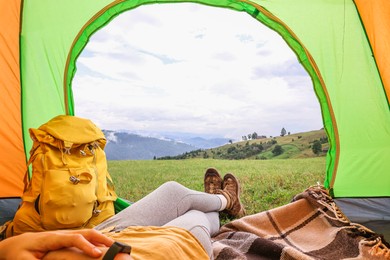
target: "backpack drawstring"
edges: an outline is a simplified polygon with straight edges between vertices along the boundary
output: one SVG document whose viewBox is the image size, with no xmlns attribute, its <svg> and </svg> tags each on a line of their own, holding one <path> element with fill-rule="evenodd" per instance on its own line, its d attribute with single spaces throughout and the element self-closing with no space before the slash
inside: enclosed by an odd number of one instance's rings
<svg viewBox="0 0 390 260">
<path fill-rule="evenodd" d="M 64 165 L 67 165 L 67 162 L 65 158 L 65 154 L 71 155 L 71 149 L 73 145 L 73 143 L 65 141 L 62 141 L 58 139 L 57 142 L 58 142 L 57 144 L 61 153 L 61 159 Z"/>
</svg>

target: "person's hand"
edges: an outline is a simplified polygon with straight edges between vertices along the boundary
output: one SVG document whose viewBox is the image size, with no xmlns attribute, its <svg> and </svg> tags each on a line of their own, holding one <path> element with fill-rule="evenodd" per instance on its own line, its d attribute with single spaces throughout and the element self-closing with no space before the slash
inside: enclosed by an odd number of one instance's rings
<svg viewBox="0 0 390 260">
<path fill-rule="evenodd" d="M 6 239 L 0 242 L 0 259 L 41 259 L 49 252 L 66 249 L 72 249 L 70 250 L 89 257 L 96 258 L 102 257 L 104 255 L 102 249 L 106 251 L 105 249 L 113 244 L 114 241 L 110 238 L 93 229 L 87 229 L 83 230 L 61 231 L 55 231 L 32 233 L 26 233 Z"/>
</svg>

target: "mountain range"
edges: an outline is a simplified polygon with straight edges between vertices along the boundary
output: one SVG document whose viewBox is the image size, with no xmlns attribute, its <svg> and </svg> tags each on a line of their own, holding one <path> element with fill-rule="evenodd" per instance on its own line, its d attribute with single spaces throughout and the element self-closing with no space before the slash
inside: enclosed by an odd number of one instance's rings
<svg viewBox="0 0 390 260">
<path fill-rule="evenodd" d="M 145 136 L 128 132 L 129 131 L 121 131 L 103 130 L 107 140 L 107 144 L 105 148 L 106 155 L 108 160 L 149 160 L 155 158 L 167 156 L 173 156 L 200 149 L 207 149 L 217 147 L 228 143 L 230 139 L 222 138 L 209 138 L 199 137 L 195 135 L 183 134 L 171 134 L 164 136 L 157 137 Z"/>
</svg>

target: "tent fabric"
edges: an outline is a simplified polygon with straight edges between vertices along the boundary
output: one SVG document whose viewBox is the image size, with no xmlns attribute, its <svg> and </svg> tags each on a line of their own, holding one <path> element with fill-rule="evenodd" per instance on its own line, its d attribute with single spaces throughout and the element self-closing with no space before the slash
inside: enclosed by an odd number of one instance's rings
<svg viewBox="0 0 390 260">
<path fill-rule="evenodd" d="M 384 196 L 390 196 L 390 181 L 386 173 L 390 166 L 389 161 L 385 157 L 390 151 L 390 124 L 389 109 L 386 98 L 383 94 L 383 86 L 369 45 L 354 3 L 350 1 L 313 1 L 309 4 L 305 1 L 284 2 L 278 1 L 263 1 L 267 9 L 286 23 L 310 52 L 318 67 L 325 84 L 327 92 L 330 98 L 338 136 L 337 169 L 328 169 L 326 185 L 332 189 L 335 197 Z M 366 185 L 369 178 L 371 185 Z M 311 22 L 302 22 L 303 19 Z M 372 172 L 368 176 L 367 172 Z"/>
<path fill-rule="evenodd" d="M 23 140 L 22 130 L 20 93 L 21 94 L 20 84 L 19 41 L 20 15 L 21 0 L 0 0 L 0 97 L 1 110 L 0 117 L 0 197 L 8 197 L 21 196 L 24 187 L 23 182 L 23 178 L 26 167 L 26 161 Z"/>
<path fill-rule="evenodd" d="M 209 0 L 196 2 L 215 6 L 230 8 L 248 13 L 278 32 L 289 44 L 312 77 L 315 90 L 320 102 L 325 129 L 330 138 L 331 146 L 328 154 L 326 186 L 331 188 L 335 197 L 390 196 L 390 179 L 385 174 L 390 167 L 390 161 L 385 158 L 390 151 L 390 124 L 389 107 L 380 75 L 369 43 L 357 9 L 353 1 L 315 1 L 299 0 L 288 2 L 278 0 L 249 2 L 236 2 L 221 0 Z M 24 116 L 28 110 L 29 117 L 24 117 L 25 129 L 36 121 L 45 121 L 56 114 L 65 113 L 74 114 L 71 87 L 71 80 L 75 72 L 75 60 L 93 33 L 121 13 L 152 1 L 99 1 L 93 4 L 87 1 L 74 6 L 72 1 L 52 4 L 41 1 L 37 3 L 33 1 L 25 1 L 22 31 L 22 50 L 30 50 L 30 56 L 26 55 L 22 59 L 22 69 L 40 57 L 48 59 L 32 73 L 28 69 L 22 76 L 22 83 L 34 85 L 34 88 L 24 87 L 23 100 Z M 58 87 L 45 92 L 49 97 L 48 103 L 36 105 L 28 100 L 42 92 L 46 85 L 54 85 Z M 42 27 L 44 23 L 49 25 L 46 33 L 36 29 Z M 57 10 L 61 10 L 61 16 L 43 14 L 48 12 L 54 14 Z M 75 19 L 71 21 L 65 18 L 70 12 Z M 58 23 L 64 24 L 62 30 L 55 30 Z M 63 46 L 64 54 L 57 46 Z M 54 108 L 44 110 L 42 106 Z M 368 178 L 372 184 L 366 185 Z M 33 116 L 41 113 L 45 111 L 43 115 Z M 64 104 L 70 104 L 67 109 Z"/>
<path fill-rule="evenodd" d="M 364 23 L 364 26 L 371 44 L 372 49 L 379 69 L 387 96 L 388 101 L 390 104 L 390 56 L 385 54 L 390 53 L 390 11 L 390 1 L 386 0 L 366 1 L 368 0 L 354 0 L 359 11 L 360 16 Z"/>
<path fill-rule="evenodd" d="M 23 94 L 22 92 L 24 135 L 28 137 L 28 128 L 36 128 L 48 121 L 56 115 L 66 114 L 63 84 L 67 58 L 74 39 L 90 18 L 111 2 L 106 0 L 83 1 L 71 0 L 61 1 L 39 0 L 25 0 L 23 6 L 22 28 L 21 35 L 21 51 L 23 54 L 21 58 L 21 69 L 23 72 L 21 76 Z M 31 141 L 26 137 L 26 148 L 31 147 Z M 44 102 L 36 102 L 36 100 L 44 100 Z"/>
</svg>

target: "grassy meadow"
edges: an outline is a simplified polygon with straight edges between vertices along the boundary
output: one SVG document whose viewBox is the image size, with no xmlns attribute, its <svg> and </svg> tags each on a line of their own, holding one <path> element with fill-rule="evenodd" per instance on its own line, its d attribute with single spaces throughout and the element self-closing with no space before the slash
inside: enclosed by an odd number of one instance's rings
<svg viewBox="0 0 390 260">
<path fill-rule="evenodd" d="M 114 182 L 118 196 L 133 201 L 137 201 L 166 181 L 176 181 L 192 189 L 203 191 L 203 177 L 207 168 L 212 167 L 216 168 L 222 176 L 229 172 L 234 174 L 240 179 L 242 192 L 241 199 L 246 208 L 247 214 L 251 214 L 277 207 L 288 203 L 294 195 L 301 192 L 310 186 L 319 183 L 323 183 L 325 175 L 325 157 L 319 157 L 315 158 L 293 159 L 258 160 L 227 160 L 205 159 L 173 160 L 146 160 L 108 161 L 109 170 Z"/>
</svg>

